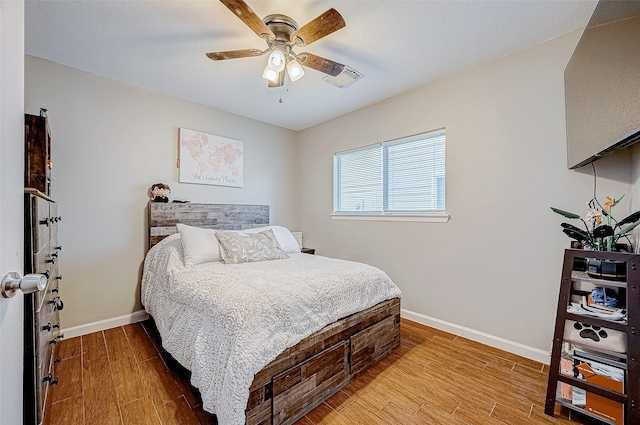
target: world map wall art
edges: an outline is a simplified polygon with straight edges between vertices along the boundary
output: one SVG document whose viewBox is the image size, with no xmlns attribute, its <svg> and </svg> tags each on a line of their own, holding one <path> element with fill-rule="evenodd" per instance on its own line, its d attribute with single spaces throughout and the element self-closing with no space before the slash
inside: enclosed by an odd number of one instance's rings
<svg viewBox="0 0 640 425">
<path fill-rule="evenodd" d="M 180 128 L 179 133 L 179 182 L 186 183 L 239 187 L 243 187 L 243 142 L 223 137 Z"/>
</svg>

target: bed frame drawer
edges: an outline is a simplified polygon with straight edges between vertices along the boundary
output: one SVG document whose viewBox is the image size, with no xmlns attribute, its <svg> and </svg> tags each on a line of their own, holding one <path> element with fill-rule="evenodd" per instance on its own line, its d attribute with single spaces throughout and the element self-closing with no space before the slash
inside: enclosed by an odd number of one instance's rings
<svg viewBox="0 0 640 425">
<path fill-rule="evenodd" d="M 399 327 L 399 316 L 390 316 L 371 326 L 353 335 L 350 339 L 350 374 L 356 374 L 377 362 L 384 357 L 392 350 L 399 345 L 399 333 L 394 331 L 394 328 Z"/>
<path fill-rule="evenodd" d="M 334 392 L 349 380 L 348 365 L 348 344 L 344 341 L 325 350 L 294 367 L 273 377 L 273 424 L 277 425 L 289 423 L 293 420 L 297 420 L 300 413 L 307 410 L 309 406 L 325 400 L 328 392 Z"/>
<path fill-rule="evenodd" d="M 325 400 L 345 386 L 354 375 L 353 363 L 355 359 L 358 373 L 365 370 L 367 366 L 382 358 L 400 344 L 400 298 L 393 298 L 370 308 L 332 323 L 288 349 L 257 373 L 251 387 L 246 413 L 246 425 L 287 425 L 292 424 Z M 327 369 L 333 371 L 336 375 L 328 379 L 327 384 L 317 381 L 315 386 L 307 386 L 305 379 L 311 375 L 309 367 L 314 359 L 325 359 L 325 370 L 315 376 L 327 380 Z M 372 343 L 371 338 L 379 338 L 383 344 Z M 339 365 L 331 366 L 327 362 L 331 360 Z M 356 350 L 355 357 L 351 351 L 353 346 Z M 302 370 L 301 365 L 307 365 L 307 369 Z M 390 331 L 392 335 L 382 335 Z M 346 356 L 346 360 L 342 356 L 343 352 Z M 339 354 L 333 350 L 340 350 Z"/>
</svg>

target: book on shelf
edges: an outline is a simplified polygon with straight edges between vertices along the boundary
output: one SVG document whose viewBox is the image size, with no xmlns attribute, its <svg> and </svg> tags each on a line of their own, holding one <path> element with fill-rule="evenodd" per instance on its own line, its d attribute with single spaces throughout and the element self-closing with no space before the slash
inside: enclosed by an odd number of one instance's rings
<svg viewBox="0 0 640 425">
<path fill-rule="evenodd" d="M 589 376 L 597 375 L 619 383 L 614 385 L 617 388 L 610 388 L 622 393 L 625 379 L 625 371 L 621 368 L 607 364 L 601 361 L 598 361 L 575 354 L 573 358 L 573 364 L 575 368 L 579 373 L 577 378 L 585 380 Z"/>
<path fill-rule="evenodd" d="M 574 388 L 571 384 L 560 382 L 559 385 L 559 393 L 562 398 L 569 401 L 574 405 L 584 407 L 586 402 L 586 394 L 579 388 Z M 560 364 L 560 374 L 568 376 L 574 376 L 573 363 L 571 358 L 562 357 Z"/>
<path fill-rule="evenodd" d="M 586 361 L 593 361 L 619 369 L 626 370 L 626 359 L 623 355 L 611 352 L 592 351 L 587 348 L 589 347 L 576 346 L 572 346 L 573 356 Z"/>
<path fill-rule="evenodd" d="M 562 349 L 562 358 L 566 358 L 571 359 L 575 356 L 592 360 L 622 369 L 626 369 L 626 361 L 627 357 L 625 353 L 604 350 L 583 345 L 578 342 L 564 341 Z"/>
<path fill-rule="evenodd" d="M 588 383 L 597 385 L 624 394 L 625 370 L 602 361 L 597 361 L 589 356 L 581 356 L 578 352 L 574 352 L 573 360 L 574 374 L 578 379 L 584 380 Z M 614 401 L 606 397 L 595 394 L 589 391 L 581 390 L 584 394 L 584 409 L 593 414 L 604 418 L 613 423 L 620 425 L 624 425 L 624 405 Z M 576 393 L 576 388 L 573 388 L 573 392 Z"/>
<path fill-rule="evenodd" d="M 585 410 L 593 414 L 604 418 L 618 425 L 624 425 L 624 405 L 606 397 L 595 394 L 586 390 Z M 576 366 L 582 377 L 589 383 L 613 390 L 619 393 L 623 393 L 623 382 L 608 375 L 609 369 L 606 373 L 607 368 L 597 368 L 593 365 L 595 362 L 588 363 L 584 362 Z"/>
<path fill-rule="evenodd" d="M 624 393 L 627 368 L 624 355 L 612 353 L 608 354 L 582 347 L 571 343 L 565 342 L 563 346 L 562 355 L 560 362 L 560 374 L 570 376 L 620 393 Z M 603 418 L 612 423 L 622 425 L 624 424 L 624 405 L 607 398 L 563 382 L 559 382 L 558 396 L 575 406 L 595 415 Z"/>
</svg>

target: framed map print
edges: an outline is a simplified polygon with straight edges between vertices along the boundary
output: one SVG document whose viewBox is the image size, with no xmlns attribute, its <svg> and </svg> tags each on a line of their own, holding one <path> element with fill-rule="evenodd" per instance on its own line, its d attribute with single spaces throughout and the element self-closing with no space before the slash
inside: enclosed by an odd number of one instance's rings
<svg viewBox="0 0 640 425">
<path fill-rule="evenodd" d="M 179 182 L 212 185 L 243 187 L 243 143 L 239 141 L 186 129 L 180 127 L 179 132 Z"/>
</svg>

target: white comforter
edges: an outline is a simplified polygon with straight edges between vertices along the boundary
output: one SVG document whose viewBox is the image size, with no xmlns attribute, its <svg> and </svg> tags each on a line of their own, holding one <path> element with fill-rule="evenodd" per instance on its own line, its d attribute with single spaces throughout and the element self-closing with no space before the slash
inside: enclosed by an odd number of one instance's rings
<svg viewBox="0 0 640 425">
<path fill-rule="evenodd" d="M 185 367 L 192 372 L 191 383 L 201 391 L 204 410 L 217 414 L 219 425 L 241 425 L 245 423 L 245 409 L 254 375 L 286 349 L 330 323 L 389 299 L 401 296 L 400 290 L 385 273 L 374 267 L 359 263 L 305 254 L 293 254 L 287 259 L 232 265 L 219 262 L 202 264 L 188 268 L 183 265 L 182 245 L 178 234 L 165 239 L 148 252 L 144 266 L 141 295 L 146 311 L 153 316 L 162 338 L 163 347 Z"/>
</svg>

